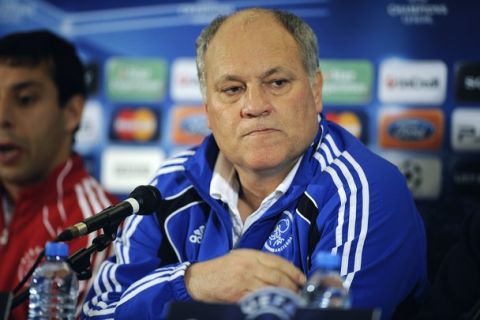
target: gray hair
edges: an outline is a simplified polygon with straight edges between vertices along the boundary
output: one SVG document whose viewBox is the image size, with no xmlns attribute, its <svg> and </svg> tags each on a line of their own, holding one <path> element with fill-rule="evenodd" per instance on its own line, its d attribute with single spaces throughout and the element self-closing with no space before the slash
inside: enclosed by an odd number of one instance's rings
<svg viewBox="0 0 480 320">
<path fill-rule="evenodd" d="M 253 10 L 272 14 L 275 19 L 291 34 L 298 45 L 304 67 L 312 84 L 314 80 L 316 73 L 319 69 L 318 44 L 315 34 L 309 25 L 299 17 L 291 13 L 284 11 L 255 8 Z M 198 77 L 203 97 L 206 98 L 205 70 L 205 55 L 209 44 L 222 24 L 230 17 L 237 13 L 229 15 L 223 15 L 219 16 L 203 29 L 196 41 L 196 61 Z"/>
</svg>

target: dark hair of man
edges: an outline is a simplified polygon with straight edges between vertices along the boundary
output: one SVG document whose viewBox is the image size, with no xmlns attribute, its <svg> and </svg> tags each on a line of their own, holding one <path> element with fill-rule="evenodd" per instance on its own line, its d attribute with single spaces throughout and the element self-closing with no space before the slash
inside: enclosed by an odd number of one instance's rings
<svg viewBox="0 0 480 320">
<path fill-rule="evenodd" d="M 77 54 L 75 48 L 72 44 L 51 32 L 44 30 L 37 31 L 13 33 L 0 38 L 0 64 L 16 67 L 28 67 L 33 68 L 44 64 L 50 72 L 50 75 L 57 88 L 59 97 L 59 103 L 61 107 L 64 107 L 71 97 L 78 94 L 86 97 L 85 72 L 84 67 Z"/>
</svg>

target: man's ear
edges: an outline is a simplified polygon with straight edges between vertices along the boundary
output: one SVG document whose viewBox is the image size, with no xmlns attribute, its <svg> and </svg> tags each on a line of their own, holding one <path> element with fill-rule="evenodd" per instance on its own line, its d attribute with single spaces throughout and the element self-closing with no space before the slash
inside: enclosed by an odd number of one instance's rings
<svg viewBox="0 0 480 320">
<path fill-rule="evenodd" d="M 207 127 L 210 129 L 211 129 L 210 124 L 208 112 L 208 105 L 205 101 L 204 105 L 204 109 L 206 114 L 207 123 Z"/>
<path fill-rule="evenodd" d="M 69 99 L 66 103 L 64 107 L 64 112 L 65 128 L 69 133 L 73 133 L 74 130 L 79 127 L 83 111 L 84 109 L 85 97 L 79 94 L 76 94 Z"/>
<path fill-rule="evenodd" d="M 313 89 L 314 98 L 317 112 L 320 113 L 323 109 L 322 93 L 323 85 L 323 75 L 320 70 L 318 70 L 315 75 L 315 79 L 314 81 L 312 91 Z"/>
</svg>

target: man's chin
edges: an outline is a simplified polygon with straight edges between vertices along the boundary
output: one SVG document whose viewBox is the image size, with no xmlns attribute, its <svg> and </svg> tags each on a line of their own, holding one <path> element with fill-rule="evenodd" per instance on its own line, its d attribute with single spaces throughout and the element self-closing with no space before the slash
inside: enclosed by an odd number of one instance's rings
<svg viewBox="0 0 480 320">
<path fill-rule="evenodd" d="M 272 155 L 268 156 L 253 158 L 248 161 L 248 170 L 261 174 L 272 175 L 281 174 L 289 171 L 293 166 L 294 162 L 290 164 L 285 157 L 274 157 Z"/>
<path fill-rule="evenodd" d="M 27 185 L 34 183 L 36 179 L 31 178 L 32 175 L 26 172 L 22 168 L 16 167 L 10 167 L 6 168 L 4 167 L 0 167 L 0 180 L 3 184 L 7 184 L 20 186 Z"/>
</svg>

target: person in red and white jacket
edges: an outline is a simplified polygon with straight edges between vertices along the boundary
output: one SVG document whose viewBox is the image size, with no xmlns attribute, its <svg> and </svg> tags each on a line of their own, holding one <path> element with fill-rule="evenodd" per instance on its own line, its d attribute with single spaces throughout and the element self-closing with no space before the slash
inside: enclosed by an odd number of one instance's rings
<svg viewBox="0 0 480 320">
<path fill-rule="evenodd" d="M 73 152 L 74 135 L 80 124 L 86 93 L 84 69 L 75 49 L 70 43 L 48 31 L 34 31 L 8 35 L 0 39 L 0 248 L 0 291 L 12 291 L 26 274 L 45 245 L 46 241 L 51 241 L 65 228 L 99 212 L 117 201 L 112 195 L 108 194 L 86 170 L 80 156 Z M 89 246 L 98 234 L 93 233 L 69 242 L 71 254 L 82 248 Z M 25 303 L 11 312 L 10 319 L 27 319 L 27 304 Z M 92 261 L 93 270 L 108 254 L 108 249 L 96 254 Z M 90 285 L 85 281 L 80 281 L 81 293 Z"/>
</svg>

